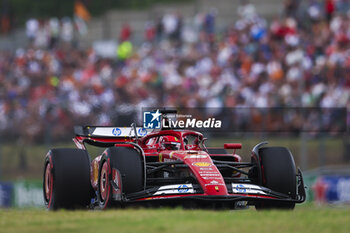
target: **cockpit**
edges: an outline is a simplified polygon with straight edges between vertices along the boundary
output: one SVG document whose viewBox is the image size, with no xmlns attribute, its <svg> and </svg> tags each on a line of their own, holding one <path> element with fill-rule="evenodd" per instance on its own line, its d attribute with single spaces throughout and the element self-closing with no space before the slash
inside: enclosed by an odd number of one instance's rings
<svg viewBox="0 0 350 233">
<path fill-rule="evenodd" d="M 200 133 L 188 131 L 189 132 L 176 132 L 176 130 L 173 134 L 172 132 L 161 134 L 156 134 L 149 137 L 143 142 L 146 149 L 169 150 L 201 150 L 203 146 L 203 137 Z"/>
</svg>

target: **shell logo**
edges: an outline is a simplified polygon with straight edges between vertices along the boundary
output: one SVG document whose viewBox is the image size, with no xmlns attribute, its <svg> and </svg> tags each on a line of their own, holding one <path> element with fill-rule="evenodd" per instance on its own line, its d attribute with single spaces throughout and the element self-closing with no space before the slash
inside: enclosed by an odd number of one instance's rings
<svg viewBox="0 0 350 233">
<path fill-rule="evenodd" d="M 210 167 L 212 164 L 208 162 L 196 162 L 191 165 L 193 165 L 199 167 Z"/>
</svg>

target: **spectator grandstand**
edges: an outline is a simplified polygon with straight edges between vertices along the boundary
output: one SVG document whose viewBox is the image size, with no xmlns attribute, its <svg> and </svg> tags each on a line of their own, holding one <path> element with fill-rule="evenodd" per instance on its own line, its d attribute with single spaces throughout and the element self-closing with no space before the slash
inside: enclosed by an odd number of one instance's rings
<svg viewBox="0 0 350 233">
<path fill-rule="evenodd" d="M 274 107 L 347 107 L 349 113 L 350 105 L 350 13 L 344 10 L 347 1 L 325 1 L 323 6 L 319 1 L 310 1 L 306 11 L 301 11 L 298 7 L 286 1 L 285 17 L 275 19 L 270 22 L 258 16 L 252 4 L 244 4 L 238 8 L 240 18 L 226 27 L 224 32 L 215 31 L 215 9 L 197 14 L 192 20 L 190 25 L 184 25 L 181 14 L 175 12 L 166 14 L 162 18 L 146 23 L 144 43 L 129 46 L 130 53 L 123 57 L 115 50 L 115 58 L 100 57 L 93 48 L 83 49 L 76 47 L 73 30 L 72 21 L 68 18 L 40 21 L 32 18 L 27 23 L 27 32 L 29 43 L 28 48 L 18 48 L 15 53 L 9 52 L 0 52 L 0 131 L 7 139 L 24 137 L 33 142 L 44 139 L 44 132 L 49 129 L 55 139 L 66 138 L 67 132 L 71 132 L 73 124 L 116 125 L 123 125 L 130 122 L 130 117 L 139 112 L 142 107 L 163 106 L 218 108 L 249 107 L 265 108 Z M 122 32 L 124 42 L 132 37 L 132 28 L 128 28 L 128 33 Z"/>
</svg>

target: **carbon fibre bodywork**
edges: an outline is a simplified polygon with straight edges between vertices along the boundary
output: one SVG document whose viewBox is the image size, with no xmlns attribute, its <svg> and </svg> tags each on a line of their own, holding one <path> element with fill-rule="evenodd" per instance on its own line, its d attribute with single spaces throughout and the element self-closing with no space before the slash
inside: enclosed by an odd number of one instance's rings
<svg viewBox="0 0 350 233">
<path fill-rule="evenodd" d="M 91 162 L 91 185 L 96 195 L 92 199 L 91 207 L 100 206 L 100 193 L 102 161 L 107 163 L 108 187 L 112 189 L 112 201 L 122 206 L 131 205 L 186 205 L 202 207 L 211 206 L 221 206 L 225 208 L 234 208 L 238 205 L 256 205 L 263 202 L 288 203 L 301 203 L 305 201 L 305 191 L 302 174 L 300 170 L 295 171 L 295 193 L 283 193 L 267 188 L 263 181 L 264 175 L 259 150 L 266 142 L 261 143 L 253 148 L 251 162 L 242 162 L 240 156 L 235 153 L 236 149 L 240 149 L 241 144 L 224 144 L 224 148 L 207 148 L 204 143 L 205 139 L 201 133 L 189 130 L 158 130 L 152 131 L 134 127 L 129 128 L 78 126 L 74 128 L 76 136 L 73 140 L 79 148 L 86 150 L 86 144 L 104 148 L 121 147 L 131 148 L 137 152 L 141 158 L 143 170 L 143 185 L 138 191 L 130 193 L 124 192 L 123 187 L 125 183 L 123 174 L 111 164 L 109 160 L 104 160 L 104 155 L 97 155 Z M 234 153 L 227 153 L 231 148 Z"/>
</svg>

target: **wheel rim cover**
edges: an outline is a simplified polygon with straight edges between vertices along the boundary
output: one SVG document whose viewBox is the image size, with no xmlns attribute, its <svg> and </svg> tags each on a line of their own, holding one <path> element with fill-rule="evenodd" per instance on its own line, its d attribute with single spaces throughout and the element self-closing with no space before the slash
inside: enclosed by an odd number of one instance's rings
<svg viewBox="0 0 350 233">
<path fill-rule="evenodd" d="M 104 202 L 106 200 L 108 188 L 108 182 L 107 167 L 107 163 L 104 163 L 102 167 L 100 179 L 100 190 L 101 198 Z"/>
<path fill-rule="evenodd" d="M 50 201 L 51 197 L 52 189 L 52 184 L 53 180 L 52 179 L 53 177 L 51 173 L 50 163 L 47 163 L 45 170 L 45 197 L 47 201 Z"/>
</svg>

